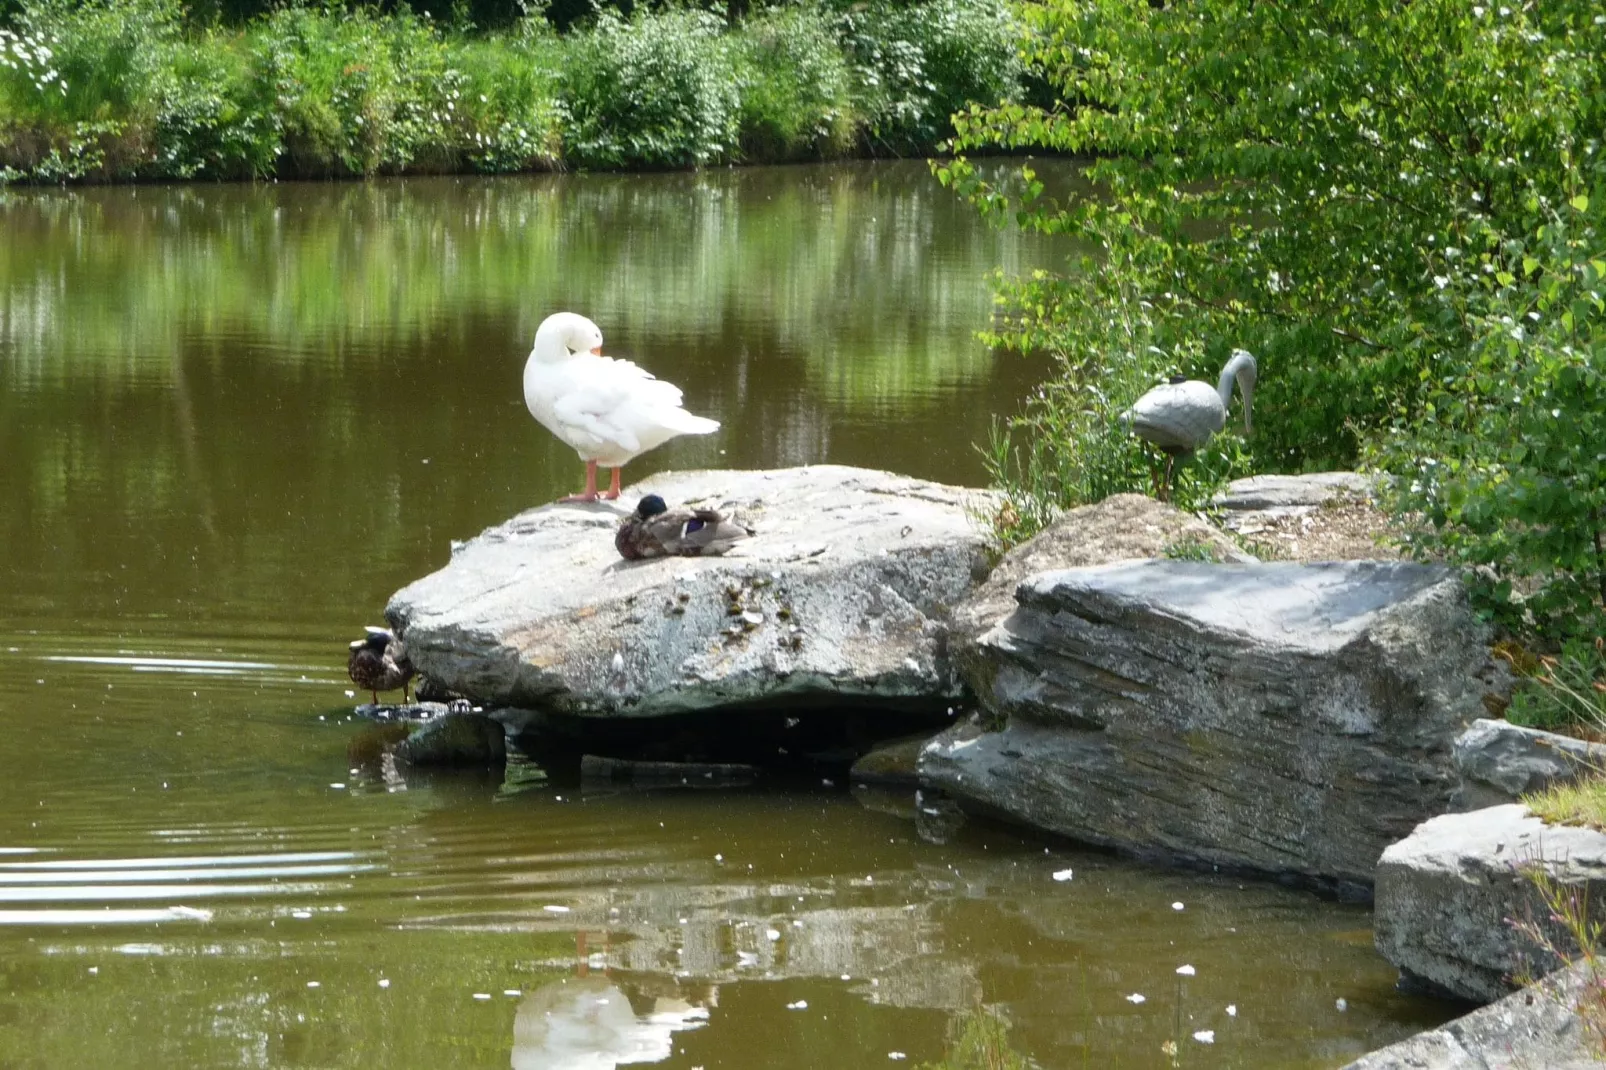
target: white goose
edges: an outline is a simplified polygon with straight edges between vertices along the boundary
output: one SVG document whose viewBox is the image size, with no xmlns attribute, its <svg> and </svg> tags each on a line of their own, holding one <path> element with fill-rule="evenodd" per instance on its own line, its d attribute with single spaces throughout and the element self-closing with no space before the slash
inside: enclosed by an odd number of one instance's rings
<svg viewBox="0 0 1606 1070">
<path fill-rule="evenodd" d="M 1243 397 L 1245 434 L 1251 430 L 1251 402 L 1258 371 L 1254 357 L 1244 349 L 1234 349 L 1215 388 L 1200 380 L 1178 380 L 1153 388 L 1141 396 L 1120 418 L 1134 434 L 1161 449 L 1168 457 L 1164 476 L 1159 485 L 1158 498 L 1166 500 L 1173 467 L 1178 457 L 1191 453 L 1204 445 L 1225 426 L 1234 382 L 1238 384 Z"/>
<path fill-rule="evenodd" d="M 690 414 L 681 407 L 682 391 L 671 383 L 661 381 L 632 362 L 601 356 L 602 334 L 596 323 L 576 313 L 560 312 L 547 317 L 539 326 L 523 375 L 524 399 L 535 419 L 576 450 L 587 466 L 585 490 L 562 501 L 590 501 L 619 498 L 621 465 L 679 434 L 707 434 L 719 429 L 719 422 Z M 598 464 L 612 469 L 610 489 L 599 496 L 596 479 Z"/>
</svg>

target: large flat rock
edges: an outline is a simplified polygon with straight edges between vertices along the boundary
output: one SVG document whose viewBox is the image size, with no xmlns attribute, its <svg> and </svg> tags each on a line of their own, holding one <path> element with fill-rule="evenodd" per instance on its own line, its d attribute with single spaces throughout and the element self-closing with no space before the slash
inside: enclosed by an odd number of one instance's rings
<svg viewBox="0 0 1606 1070">
<path fill-rule="evenodd" d="M 1434 1029 L 1368 1054 L 1342 1070 L 1597 1070 L 1602 1064 L 1596 1038 L 1577 1012 L 1580 999 L 1599 999 L 1597 968 L 1581 962 L 1538 983 Z"/>
<path fill-rule="evenodd" d="M 1006 552 L 982 584 L 954 610 L 953 628 L 956 651 L 967 653 L 984 634 L 1014 609 L 1016 588 L 1028 577 L 1042 572 L 1164 557 L 1177 554 L 1207 555 L 1214 560 L 1253 563 L 1256 559 L 1244 552 L 1222 531 L 1175 507 L 1138 494 L 1115 494 L 1097 503 L 1067 510 L 1032 538 Z"/>
<path fill-rule="evenodd" d="M 1463 724 L 1482 711 L 1483 674 L 1490 670 L 1484 635 L 1454 574 L 1439 567 L 1387 562 L 1233 565 L 1148 561 L 1039 574 L 1019 585 L 1016 610 L 983 636 L 966 670 L 990 721 L 1005 723 L 1001 731 L 952 730 L 922 752 L 921 779 L 986 810 L 1081 840 L 1128 850 L 1312 879 L 1365 893 L 1382 850 L 1430 816 L 1444 811 L 1456 782 L 1450 745 Z"/>
<path fill-rule="evenodd" d="M 1522 972 L 1542 975 L 1561 963 L 1510 921 L 1549 918 L 1528 872 L 1537 866 L 1557 886 L 1586 892 L 1597 917 L 1606 918 L 1606 835 L 1592 829 L 1547 825 L 1516 803 L 1466 813 L 1442 815 L 1422 824 L 1408 837 L 1385 850 L 1378 866 L 1373 934 L 1379 951 L 1409 978 L 1465 999 L 1487 1003 L 1514 989 Z M 1553 925 L 1545 925 L 1557 947 L 1567 948 L 1567 937 Z"/>
<path fill-rule="evenodd" d="M 449 565 L 395 593 L 386 611 L 421 673 L 483 704 L 579 715 L 638 717 L 781 703 L 857 701 L 944 710 L 962 689 L 945 653 L 946 624 L 952 607 L 985 575 L 985 538 L 970 510 L 984 507 L 988 494 L 872 470 L 823 465 L 772 471 L 705 471 L 658 474 L 628 489 L 618 503 L 552 504 L 529 510 L 455 548 Z M 672 505 L 714 505 L 754 528 L 757 534 L 724 557 L 621 561 L 612 542 L 617 523 L 645 493 L 658 493 Z"/>
</svg>

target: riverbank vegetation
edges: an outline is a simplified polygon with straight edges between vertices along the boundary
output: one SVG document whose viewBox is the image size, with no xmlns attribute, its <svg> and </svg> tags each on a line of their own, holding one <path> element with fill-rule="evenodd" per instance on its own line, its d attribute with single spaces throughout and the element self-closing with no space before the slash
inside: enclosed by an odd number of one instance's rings
<svg viewBox="0 0 1606 1070">
<path fill-rule="evenodd" d="M 1176 498 L 1195 507 L 1227 476 L 1367 465 L 1388 474 L 1388 505 L 1409 526 L 1412 550 L 1465 568 L 1480 609 L 1512 633 L 1561 658 L 1567 680 L 1601 628 L 1606 585 L 1606 18 L 1593 0 L 1502 6 L 1438 0 L 1402 5 L 1381 0 L 1292 5 L 1213 0 L 1163 6 L 1113 0 L 1046 0 L 1025 6 L 1030 74 L 1053 88 L 1053 106 L 976 108 L 956 119 L 960 152 L 1035 151 L 1096 156 L 1090 175 L 1107 197 L 1060 200 L 1047 195 L 1028 166 L 1010 182 L 982 181 L 963 157 L 937 166 L 937 175 L 1001 223 L 1077 237 L 1093 252 L 1069 270 L 1007 282 L 995 331 L 1000 343 L 1054 352 L 1059 371 L 1022 416 L 1001 429 L 988 457 L 1021 539 L 1057 509 L 1149 484 L 1151 463 L 1115 418 L 1139 393 L 1173 373 L 1213 382 L 1233 347 L 1251 349 L 1260 364 L 1253 436 L 1221 435 L 1185 467 Z"/>
<path fill-rule="evenodd" d="M 560 31 L 537 10 L 485 33 L 466 18 L 446 23 L 406 8 L 327 2 L 274 6 L 241 21 L 222 21 L 217 3 L 192 8 L 177 0 L 16 0 L 0 24 L 0 176 L 15 181 L 332 177 L 459 171 L 496 173 L 565 168 L 662 168 L 929 151 L 953 131 L 948 116 L 968 104 L 1009 102 L 1021 93 L 1020 27 L 1001 0 L 841 3 L 819 0 L 760 7 L 734 21 L 693 6 L 601 11 Z"/>
</svg>

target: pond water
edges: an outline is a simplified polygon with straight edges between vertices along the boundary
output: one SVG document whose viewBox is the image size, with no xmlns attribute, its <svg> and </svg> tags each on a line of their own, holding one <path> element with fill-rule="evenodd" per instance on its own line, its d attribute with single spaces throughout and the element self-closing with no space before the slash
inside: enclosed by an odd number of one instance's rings
<svg viewBox="0 0 1606 1070">
<path fill-rule="evenodd" d="M 582 465 L 524 413 L 519 376 L 537 322 L 557 307 L 586 311 L 604 327 L 609 347 L 684 387 L 689 409 L 724 421 L 719 435 L 673 442 L 626 468 L 627 480 L 669 468 L 847 462 L 968 484 L 984 478 L 973 444 L 1045 374 L 1042 363 L 990 353 L 972 338 L 989 316 L 988 270 L 1051 263 L 1057 250 L 985 228 L 913 162 L 655 175 L 0 192 L 0 880 L 0 1066 L 790 1068 L 916 1064 L 941 1057 L 953 1023 L 980 1004 L 1005 1016 L 1010 1044 L 1044 1067 L 1329 1067 L 1447 1016 L 1449 1008 L 1394 994 L 1393 973 L 1371 948 L 1368 912 L 1269 884 L 1155 870 L 989 825 L 917 828 L 912 799 L 816 783 L 747 791 L 595 794 L 519 760 L 503 774 L 386 778 L 352 770 L 346 645 L 402 584 L 444 563 L 450 542 L 579 486 Z"/>
</svg>

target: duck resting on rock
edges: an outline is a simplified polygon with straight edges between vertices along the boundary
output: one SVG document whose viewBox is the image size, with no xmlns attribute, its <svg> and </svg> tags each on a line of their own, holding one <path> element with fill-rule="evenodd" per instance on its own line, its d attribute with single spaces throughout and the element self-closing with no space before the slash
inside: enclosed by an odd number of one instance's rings
<svg viewBox="0 0 1606 1070">
<path fill-rule="evenodd" d="M 370 690 L 374 705 L 379 705 L 378 693 L 401 687 L 404 692 L 403 703 L 410 703 L 410 683 L 415 671 L 402 645 L 390 630 L 369 626 L 365 639 L 351 642 L 348 663 L 348 675 L 359 688 Z"/>
<path fill-rule="evenodd" d="M 666 556 L 710 556 L 723 554 L 739 541 L 750 536 L 753 532 L 713 509 L 670 510 L 660 495 L 648 494 L 641 499 L 635 511 L 622 521 L 615 535 L 615 548 L 627 561 Z"/>
<path fill-rule="evenodd" d="M 601 356 L 602 336 L 599 326 L 585 317 L 571 312 L 557 312 L 541 322 L 522 377 L 526 406 L 537 421 L 574 449 L 587 466 L 584 492 L 561 500 L 590 502 L 620 497 L 620 468 L 624 463 L 680 434 L 708 434 L 720 428 L 719 422 L 689 413 L 682 407 L 682 391 L 674 385 L 658 379 L 630 361 Z M 610 488 L 599 496 L 596 479 L 598 465 L 612 469 Z"/>
</svg>

